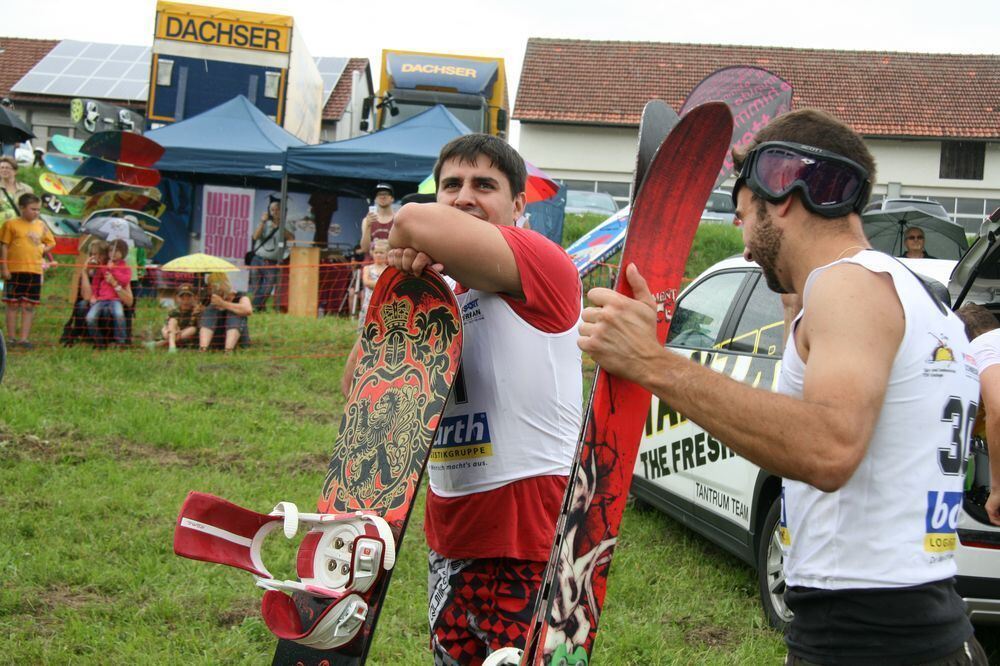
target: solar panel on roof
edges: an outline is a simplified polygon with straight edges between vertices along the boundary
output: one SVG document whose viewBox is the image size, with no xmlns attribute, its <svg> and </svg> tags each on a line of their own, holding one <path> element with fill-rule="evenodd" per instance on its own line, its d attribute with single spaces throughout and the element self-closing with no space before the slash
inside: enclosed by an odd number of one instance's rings
<svg viewBox="0 0 1000 666">
<path fill-rule="evenodd" d="M 64 40 L 57 45 L 11 88 L 13 92 L 118 100 L 141 101 L 147 98 L 150 55 L 150 47 Z"/>
<path fill-rule="evenodd" d="M 325 106 L 333 90 L 340 78 L 349 61 L 349 58 L 333 57 L 315 57 L 314 59 L 323 82 L 323 105 Z"/>
</svg>

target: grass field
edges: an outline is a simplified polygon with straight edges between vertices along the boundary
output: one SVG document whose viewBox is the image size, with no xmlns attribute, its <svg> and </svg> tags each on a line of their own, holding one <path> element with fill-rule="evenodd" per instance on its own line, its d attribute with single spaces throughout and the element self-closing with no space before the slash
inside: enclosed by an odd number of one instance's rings
<svg viewBox="0 0 1000 666">
<path fill-rule="evenodd" d="M 259 616 L 260 595 L 248 574 L 173 556 L 172 534 L 177 512 L 188 490 L 208 491 L 264 513 L 283 500 L 313 507 L 336 434 L 343 402 L 338 388 L 345 355 L 355 335 L 352 321 L 330 317 L 309 321 L 271 313 L 252 316 L 253 349 L 230 356 L 185 352 L 175 355 L 140 348 L 110 353 L 52 345 L 69 310 L 57 273 L 43 296 L 51 316 L 40 317 L 34 339 L 48 341 L 29 353 L 13 349 L 0 393 L 0 664 L 269 664 L 274 642 Z M 755 577 L 746 566 L 660 514 L 631 507 L 626 513 L 593 662 L 599 664 L 778 664 L 784 651 L 779 635 L 767 628 L 758 605 Z M 372 653 L 370 664 L 427 664 L 426 572 L 421 500 L 406 538 Z M 278 577 L 292 577 L 294 546 L 273 534 L 264 558 Z M 164 311 L 141 301 L 136 324 L 138 331 L 159 327 Z M 700 262 L 719 250 L 731 254 L 732 237 L 707 244 Z"/>
</svg>

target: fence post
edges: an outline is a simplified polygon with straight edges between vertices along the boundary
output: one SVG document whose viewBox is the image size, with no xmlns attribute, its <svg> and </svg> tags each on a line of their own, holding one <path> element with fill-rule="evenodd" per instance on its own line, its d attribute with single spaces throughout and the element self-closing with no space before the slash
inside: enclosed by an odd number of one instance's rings
<svg viewBox="0 0 1000 666">
<path fill-rule="evenodd" d="M 288 300 L 288 314 L 316 318 L 318 306 L 319 270 L 320 248 L 316 247 L 292 247 L 290 256 Z"/>
</svg>

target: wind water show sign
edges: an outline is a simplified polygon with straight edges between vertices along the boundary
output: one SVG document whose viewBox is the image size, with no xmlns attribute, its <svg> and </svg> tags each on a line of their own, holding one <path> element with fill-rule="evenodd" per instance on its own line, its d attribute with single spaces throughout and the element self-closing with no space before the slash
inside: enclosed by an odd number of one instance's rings
<svg viewBox="0 0 1000 666">
<path fill-rule="evenodd" d="M 248 249 L 248 241 L 250 237 L 254 199 L 254 190 L 239 188 L 205 186 L 203 193 L 203 227 L 204 253 L 214 256 L 229 259 L 242 258 Z"/>
</svg>

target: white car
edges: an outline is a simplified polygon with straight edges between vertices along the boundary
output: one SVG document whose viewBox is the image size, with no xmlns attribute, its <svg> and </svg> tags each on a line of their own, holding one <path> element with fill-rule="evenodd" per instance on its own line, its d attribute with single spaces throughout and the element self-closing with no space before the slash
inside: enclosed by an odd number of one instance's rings
<svg viewBox="0 0 1000 666">
<path fill-rule="evenodd" d="M 769 623 L 781 629 L 792 617 L 783 599 L 785 584 L 777 527 L 780 510 L 780 478 L 754 465 L 654 396 L 634 472 L 632 494 L 639 500 L 662 511 L 756 567 L 761 601 Z M 671 350 L 753 386 L 776 390 L 783 349 L 783 315 L 779 296 L 767 288 L 759 266 L 736 256 L 718 263 L 698 277 L 679 297 L 666 345 Z M 972 621 L 1000 623 L 1000 529 L 985 522 L 983 489 L 974 487 L 966 494 L 965 509 L 958 531 L 960 542 L 956 554 L 959 593 L 966 599 Z M 903 262 L 926 281 L 939 297 L 948 298 L 946 286 L 956 262 L 943 260 L 917 259 Z M 992 275 L 1000 282 L 1000 274 L 995 267 Z M 985 464 L 984 452 L 977 463 Z"/>
</svg>

